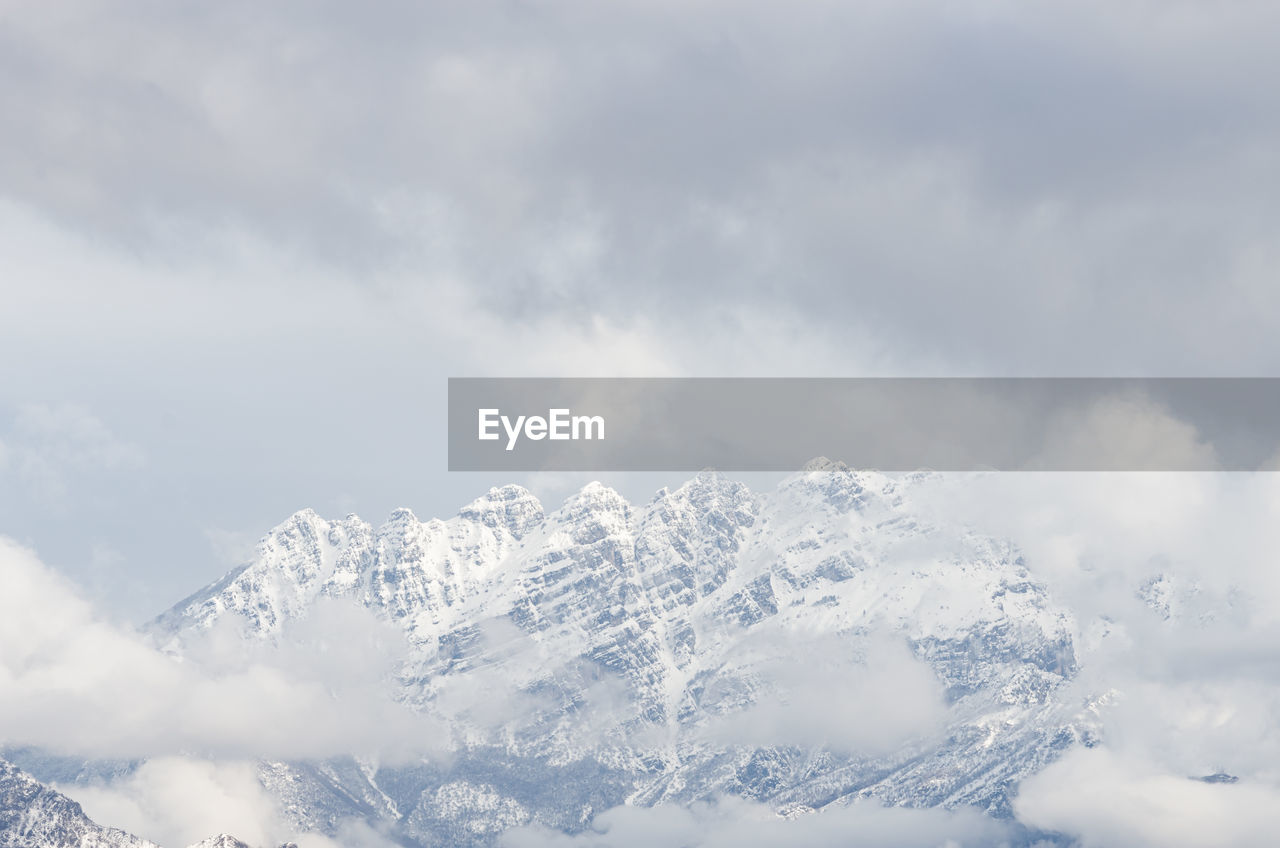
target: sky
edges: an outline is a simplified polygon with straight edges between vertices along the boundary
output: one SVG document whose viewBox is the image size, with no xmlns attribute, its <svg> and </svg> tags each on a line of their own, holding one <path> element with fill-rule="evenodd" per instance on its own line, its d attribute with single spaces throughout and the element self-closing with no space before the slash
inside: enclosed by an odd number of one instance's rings
<svg viewBox="0 0 1280 848">
<path fill-rule="evenodd" d="M 1123 0 L 1070 2 L 710 2 L 274 3 L 70 2 L 52 7 L 0 1 L 0 533 L 29 547 L 115 619 L 142 622 L 237 563 L 266 530 L 303 506 L 380 523 L 395 506 L 445 517 L 501 479 L 445 471 L 445 380 L 451 376 L 1062 376 L 1270 376 L 1280 363 L 1280 289 L 1274 286 L 1280 187 L 1275 3 Z M 521 480 L 553 506 L 585 478 L 550 476 Z M 635 500 L 679 479 L 642 475 L 604 479 Z"/>
</svg>

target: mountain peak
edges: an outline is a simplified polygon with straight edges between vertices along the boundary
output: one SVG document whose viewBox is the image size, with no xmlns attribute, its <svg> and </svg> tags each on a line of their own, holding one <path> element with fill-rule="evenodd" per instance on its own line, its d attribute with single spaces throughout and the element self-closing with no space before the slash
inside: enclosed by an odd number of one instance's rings
<svg viewBox="0 0 1280 848">
<path fill-rule="evenodd" d="M 308 524 L 324 520 L 311 506 L 297 510 L 283 523 L 283 526 L 298 524 Z"/>
<path fill-rule="evenodd" d="M 507 529 L 515 539 L 521 539 L 531 527 L 542 521 L 544 514 L 542 504 L 530 491 L 519 485 L 509 484 L 499 487 L 491 488 L 486 494 L 476 499 L 459 511 L 459 517 L 496 529 L 500 527 Z"/>
<path fill-rule="evenodd" d="M 851 472 L 853 469 L 842 461 L 837 460 L 833 460 L 825 456 L 819 456 L 808 461 L 801 469 L 801 473 L 820 472 Z"/>
<path fill-rule="evenodd" d="M 896 490 L 894 480 L 876 471 L 854 469 L 844 463 L 819 457 L 806 464 L 803 470 L 787 478 L 779 487 L 779 493 L 787 497 L 808 500 L 815 499 L 840 512 L 859 511 L 875 500 L 892 495 Z"/>
<path fill-rule="evenodd" d="M 418 519 L 414 512 L 408 507 L 400 507 L 392 510 L 387 523 L 410 521 L 417 522 Z"/>
<path fill-rule="evenodd" d="M 247 844 L 227 834 L 224 833 L 201 841 L 188 847 L 190 848 L 251 848 Z"/>
<path fill-rule="evenodd" d="M 629 514 L 632 506 L 627 499 L 614 489 L 598 481 L 592 481 L 584 486 L 564 502 L 562 510 L 569 514 L 584 512 L 616 512 Z"/>
</svg>

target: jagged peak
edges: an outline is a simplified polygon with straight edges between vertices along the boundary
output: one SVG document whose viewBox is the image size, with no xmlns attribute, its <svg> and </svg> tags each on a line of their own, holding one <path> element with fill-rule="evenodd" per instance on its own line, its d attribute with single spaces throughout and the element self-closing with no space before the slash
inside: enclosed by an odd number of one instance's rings
<svg viewBox="0 0 1280 848">
<path fill-rule="evenodd" d="M 860 510 L 870 502 L 891 493 L 896 486 L 891 479 L 876 471 L 855 469 L 842 462 L 823 457 L 818 457 L 806 463 L 801 471 L 784 479 L 778 487 L 778 494 L 786 498 L 800 497 L 806 499 L 816 497 L 841 511 Z"/>
<path fill-rule="evenodd" d="M 532 526 L 540 522 L 544 516 L 543 506 L 537 497 L 523 486 L 510 484 L 491 488 L 486 494 L 476 499 L 459 511 L 459 517 L 480 523 L 495 529 L 502 527 L 518 539 L 523 537 Z"/>
<path fill-rule="evenodd" d="M 584 486 L 564 502 L 564 509 L 573 509 L 586 507 L 596 509 L 600 508 L 629 510 L 631 505 L 627 499 L 614 489 L 598 481 L 592 481 Z"/>
<path fill-rule="evenodd" d="M 730 479 L 714 471 L 702 471 L 673 491 L 664 488 L 651 502 L 658 507 L 660 513 L 675 510 L 681 512 L 691 509 L 706 512 L 723 512 L 738 516 L 736 523 L 750 525 L 756 510 L 756 499 L 750 488 L 741 482 Z"/>
<path fill-rule="evenodd" d="M 254 559 L 259 561 L 274 549 L 282 546 L 287 548 L 293 544 L 291 539 L 298 536 L 305 537 L 322 534 L 329 523 L 313 509 L 308 507 L 296 511 L 271 529 L 257 541 Z"/>
<path fill-rule="evenodd" d="M 392 510 L 387 520 L 374 532 L 374 539 L 388 544 L 397 549 L 405 545 L 412 545 L 412 540 L 420 535 L 431 522 L 422 523 L 412 510 L 406 507 L 400 507 Z"/>
<path fill-rule="evenodd" d="M 816 472 L 851 472 L 854 470 L 844 462 L 837 460 L 833 460 L 825 456 L 818 456 L 808 461 L 802 468 L 800 474 L 806 474 Z"/>
<path fill-rule="evenodd" d="M 860 486 L 867 475 L 875 473 L 861 471 L 853 468 L 841 461 L 831 460 L 825 457 L 818 457 L 806 463 L 801 470 L 784 478 L 779 485 L 779 491 L 797 487 L 809 487 L 816 483 L 825 487 L 833 484 Z"/>
<path fill-rule="evenodd" d="M 295 512 L 291 517 L 292 520 L 324 520 L 314 508 L 306 507 Z"/>
<path fill-rule="evenodd" d="M 293 512 L 289 517 L 275 527 L 272 532 L 286 531 L 300 525 L 313 526 L 319 523 L 325 523 L 325 519 L 314 509 L 310 507 L 306 507 Z"/>
<path fill-rule="evenodd" d="M 300 533 L 305 536 L 313 534 L 318 535 L 331 534 L 335 531 L 357 532 L 372 529 L 355 512 L 349 513 L 344 519 L 331 521 L 318 513 L 315 509 L 308 507 L 296 511 L 287 518 L 269 530 L 259 541 L 256 547 L 258 559 L 262 557 L 272 546 L 282 543 L 290 536 Z"/>
<path fill-rule="evenodd" d="M 700 493 L 704 492 L 740 496 L 749 493 L 749 488 L 743 483 L 729 478 L 715 470 L 702 470 L 679 487 L 675 492 L 694 493 Z"/>
<path fill-rule="evenodd" d="M 407 507 L 398 507 L 391 512 L 386 523 L 391 524 L 411 522 L 418 522 L 419 520 L 413 510 Z"/>
<path fill-rule="evenodd" d="M 593 481 L 568 498 L 556 514 L 563 520 L 580 528 L 595 527 L 587 532 L 587 536 L 597 536 L 603 527 L 607 533 L 619 532 L 630 523 L 632 516 L 632 507 L 628 500 L 615 490 L 597 481 Z"/>
<path fill-rule="evenodd" d="M 223 833 L 193 844 L 188 848 L 250 848 L 249 845 L 227 834 Z"/>
<path fill-rule="evenodd" d="M 527 500 L 538 502 L 536 496 L 526 488 L 517 484 L 508 484 L 490 488 L 486 494 L 477 498 L 464 509 L 471 508 L 478 504 L 496 502 L 510 502 Z"/>
</svg>

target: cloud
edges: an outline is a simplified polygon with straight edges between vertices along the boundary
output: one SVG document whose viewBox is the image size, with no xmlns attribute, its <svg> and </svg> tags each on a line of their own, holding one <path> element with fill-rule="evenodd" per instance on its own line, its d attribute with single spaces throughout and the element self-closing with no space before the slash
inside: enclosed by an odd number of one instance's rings
<svg viewBox="0 0 1280 848">
<path fill-rule="evenodd" d="M 1280 653 L 1274 648 L 1280 623 L 1280 586 L 1272 561 L 1279 541 L 1280 482 L 1274 474 L 1127 473 L 1029 474 L 949 475 L 916 494 L 945 514 L 1015 541 L 1029 568 L 1076 617 L 1079 672 L 1060 696 L 1067 703 L 1093 704 L 1076 718 L 1096 739 L 1095 749 L 1075 751 L 1022 784 L 1015 812 L 1026 825 L 1075 834 L 1088 846 L 1260 845 L 1274 830 L 1277 793 L 1273 764 L 1280 752 L 1274 717 L 1280 706 Z M 1219 785 L 1187 779 L 1222 772 L 1239 777 L 1239 783 Z"/>
<path fill-rule="evenodd" d="M 0 599 L 0 713 L 5 744 L 39 746 L 55 752 L 91 757 L 144 757 L 191 753 L 228 758 L 312 758 L 355 753 L 397 760 L 437 750 L 445 743 L 438 727 L 391 700 L 384 682 L 394 665 L 398 635 L 356 610 L 323 609 L 274 649 L 250 649 L 228 634 L 217 633 L 181 660 L 158 651 L 141 636 L 102 619 L 70 584 L 39 562 L 32 553 L 0 537 L 0 572 L 6 588 Z"/>
<path fill-rule="evenodd" d="M 1245 627 L 1265 627 L 1280 618 L 1280 609 L 1270 602 L 1280 591 L 1280 585 L 1268 555 L 1280 541 L 1280 479 L 1275 474 L 1146 472 L 1110 473 L 1016 473 L 998 474 L 952 474 L 935 477 L 932 485 L 914 490 L 915 503 L 939 521 L 960 523 L 1014 542 L 1025 555 L 1027 566 L 1085 621 L 1098 614 L 1129 625 L 1147 618 L 1152 612 L 1136 595 L 1143 582 L 1163 574 L 1194 590 L 1203 602 L 1214 602 L 1219 620 L 1230 619 Z"/>
<path fill-rule="evenodd" d="M 1083 409 L 1074 409 L 1063 413 L 1048 422 L 1041 451 L 1031 464 L 1031 468 L 1112 468 L 1127 471 L 1211 471 L 1220 467 L 1214 447 L 1202 438 L 1194 426 L 1174 416 L 1171 412 L 1145 397 L 1116 396 L 1098 399 Z"/>
<path fill-rule="evenodd" d="M 964 846 L 995 846 L 1008 843 L 1008 827 L 973 810 L 886 808 L 869 801 L 782 818 L 766 806 L 726 797 L 714 803 L 701 803 L 686 807 L 662 806 L 647 808 L 620 806 L 597 815 L 588 831 L 571 837 L 534 826 L 508 831 L 498 842 L 504 848 L 691 848 L 747 848 L 784 845 L 805 848 L 957 848 Z"/>
<path fill-rule="evenodd" d="M 71 477 L 90 473 L 131 471 L 143 465 L 145 458 L 141 448 L 120 439 L 99 419 L 80 405 L 28 403 L 18 407 L 9 437 L 13 445 L 12 450 L 0 448 L 0 468 L 9 453 L 13 454 L 18 477 L 37 498 L 56 504 L 66 499 Z"/>
<path fill-rule="evenodd" d="M 623 726 L 633 716 L 628 685 L 619 675 L 599 664 L 579 657 L 554 655 L 547 644 L 525 632 L 505 617 L 480 621 L 468 652 L 484 658 L 484 663 L 467 663 L 459 673 L 431 673 L 429 710 L 446 722 L 456 736 L 467 744 L 504 744 L 517 737 L 535 732 L 559 732 L 581 751 L 627 741 Z"/>
<path fill-rule="evenodd" d="M 164 757 L 147 760 L 130 773 L 111 781 L 55 787 L 79 802 L 88 817 L 101 824 L 119 828 L 169 848 L 180 848 L 224 832 L 252 846 L 272 846 L 292 841 L 302 848 L 393 848 L 396 844 L 367 823 L 355 819 L 337 822 L 335 838 L 311 831 L 300 831 L 289 823 L 278 802 L 261 783 L 257 763 L 242 761 L 212 761 L 180 757 Z"/>
<path fill-rule="evenodd" d="M 1076 835 L 1086 848 L 1232 848 L 1268 844 L 1280 826 L 1280 787 L 1255 782 L 1211 783 L 1188 779 L 1187 775 L 1168 772 L 1147 762 L 1123 757 L 1105 749 L 1076 749 L 1034 777 L 1023 782 L 1013 808 L 1020 819 L 1031 825 Z"/>
<path fill-rule="evenodd" d="M 138 448 L 118 440 L 103 423 L 83 407 L 68 404 L 54 405 L 33 403 L 21 405 L 14 421 L 14 431 L 25 440 L 41 447 L 51 461 L 75 467 L 88 466 L 115 468 L 137 464 L 142 460 Z"/>
<path fill-rule="evenodd" d="M 259 535 L 250 532 L 229 530 L 222 528 L 207 528 L 204 532 L 205 539 L 219 561 L 229 570 L 251 560 Z"/>
<path fill-rule="evenodd" d="M 866 756 L 888 754 L 907 742 L 927 739 L 942 730 L 949 716 L 943 685 L 928 665 L 914 657 L 904 642 L 879 634 L 868 636 L 799 634 L 765 626 L 741 634 L 737 649 L 705 680 L 707 702 L 749 686 L 754 699 L 712 716 L 693 735 L 715 746 L 765 747 L 793 746 Z M 669 743 L 668 728 L 646 725 L 627 727 L 634 715 L 631 684 L 608 668 L 579 658 L 553 656 L 546 646 L 503 618 L 481 622 L 471 650 L 486 662 L 467 664 L 465 673 L 442 674 L 432 678 L 429 708 L 466 741 L 492 743 L 535 730 L 547 732 L 556 727 L 582 752 L 598 747 L 661 748 Z"/>
<path fill-rule="evenodd" d="M 1280 472 L 1280 447 L 1275 451 L 1260 465 L 1258 470 L 1264 472 Z"/>
<path fill-rule="evenodd" d="M 164 757 L 146 761 L 129 775 L 104 784 L 56 787 L 77 800 L 92 820 L 130 832 L 169 848 L 189 845 L 220 833 L 227 833 L 253 846 L 276 844 L 289 834 L 283 830 L 277 805 L 259 781 L 256 766 L 250 762 L 214 762 L 178 757 Z"/>
<path fill-rule="evenodd" d="M 1239 4 L 1221 17 L 1147 2 L 968 5 L 944 10 L 919 2 L 782 8 L 770 3 L 614 4 L 607 13 L 575 0 L 525 9 L 385 6 L 363 11 L 239 2 L 138 17 L 85 0 L 65 6 L 56 23 L 19 7 L 11 10 L 0 115 L 15 152 L 0 175 L 10 197 L 67 227 L 169 257 L 216 248 L 227 232 L 247 233 L 355 273 L 352 286 L 372 288 L 367 269 L 411 268 L 395 287 L 436 289 L 449 277 L 482 294 L 472 305 L 511 324 L 546 314 L 583 326 L 600 320 L 625 332 L 633 318 L 667 327 L 683 340 L 709 323 L 732 328 L 740 311 L 789 316 L 791 336 L 873 337 L 918 366 L 1007 368 L 1011 349 L 1030 370 L 1196 370 L 1275 359 L 1273 294 L 1264 283 L 1275 254 L 1266 152 L 1276 132 L 1272 94 L 1254 84 L 1278 69 L 1265 38 L 1277 14 L 1262 4 Z"/>
<path fill-rule="evenodd" d="M 750 659 L 732 658 L 720 672 L 760 682 L 760 693 L 750 706 L 712 719 L 705 732 L 715 743 L 753 747 L 794 746 L 867 756 L 891 753 L 909 741 L 924 739 L 942 730 L 948 717 L 943 685 L 928 665 L 914 657 L 905 644 L 883 636 L 870 638 L 799 637 L 774 629 L 755 638 L 746 637 L 740 652 Z M 713 679 L 707 686 L 713 692 L 718 682 Z"/>
</svg>

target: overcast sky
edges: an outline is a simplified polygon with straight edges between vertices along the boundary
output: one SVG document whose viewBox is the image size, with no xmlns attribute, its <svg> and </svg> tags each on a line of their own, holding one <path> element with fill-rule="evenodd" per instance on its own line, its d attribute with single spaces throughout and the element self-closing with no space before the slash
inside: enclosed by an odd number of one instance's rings
<svg viewBox="0 0 1280 848">
<path fill-rule="evenodd" d="M 1280 6 L 1266 2 L 811 2 L 248 3 L 65 2 L 0 4 L 0 532 L 29 545 L 120 618 L 144 620 L 222 572 L 265 530 L 302 506 L 381 522 L 394 506 L 445 516 L 500 479 L 445 473 L 444 379 L 463 375 L 1274 375 L 1279 364 L 1280 54 L 1274 49 Z M 638 498 L 667 479 L 605 479 Z M 576 480 L 523 480 L 555 502 Z"/>
</svg>

